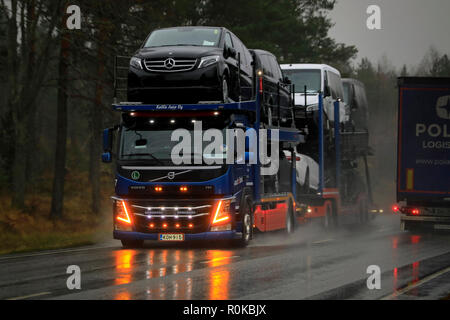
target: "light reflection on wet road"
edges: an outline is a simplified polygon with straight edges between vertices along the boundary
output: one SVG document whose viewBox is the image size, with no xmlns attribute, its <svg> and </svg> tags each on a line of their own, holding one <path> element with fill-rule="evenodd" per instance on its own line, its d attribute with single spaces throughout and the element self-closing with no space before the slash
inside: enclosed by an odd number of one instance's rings
<svg viewBox="0 0 450 320">
<path fill-rule="evenodd" d="M 35 295 L 36 299 L 48 298 L 65 299 L 183 299 L 303 299 L 307 298 L 324 299 L 364 299 L 422 297 L 427 293 L 433 293 L 433 288 L 421 289 L 421 279 L 450 265 L 450 235 L 418 235 L 398 231 L 398 225 L 394 217 L 381 217 L 364 230 L 343 229 L 330 234 L 313 227 L 298 230 L 295 236 L 288 239 L 282 234 L 258 236 L 249 248 L 233 249 L 225 246 L 209 245 L 205 248 L 199 245 L 171 245 L 151 244 L 142 249 L 121 249 L 116 241 L 111 246 L 78 251 L 65 251 L 42 255 L 0 257 L 0 298 L 20 298 Z M 69 291 L 66 287 L 66 267 L 73 264 L 79 265 L 82 271 L 82 291 Z M 365 284 L 367 277 L 366 268 L 374 264 L 379 265 L 382 271 L 382 290 L 370 291 Z M 447 297 L 450 291 L 442 289 L 442 297 Z M 439 277 L 448 277 L 446 272 Z"/>
</svg>

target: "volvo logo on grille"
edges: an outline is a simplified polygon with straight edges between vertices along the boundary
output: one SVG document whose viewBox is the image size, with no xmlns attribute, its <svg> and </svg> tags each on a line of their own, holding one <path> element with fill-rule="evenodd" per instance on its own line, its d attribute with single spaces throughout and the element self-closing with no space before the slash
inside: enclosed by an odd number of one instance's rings
<svg viewBox="0 0 450 320">
<path fill-rule="evenodd" d="M 164 61 L 164 65 L 166 68 L 167 69 L 172 69 L 175 65 L 175 60 L 171 58 L 169 58 Z"/>
<path fill-rule="evenodd" d="M 167 176 L 168 179 L 173 180 L 175 177 L 175 172 L 169 172 Z"/>
</svg>

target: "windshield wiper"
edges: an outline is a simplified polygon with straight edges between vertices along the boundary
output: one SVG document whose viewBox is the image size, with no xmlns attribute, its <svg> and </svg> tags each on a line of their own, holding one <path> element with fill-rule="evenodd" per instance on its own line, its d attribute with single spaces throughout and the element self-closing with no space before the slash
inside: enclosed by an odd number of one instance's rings
<svg viewBox="0 0 450 320">
<path fill-rule="evenodd" d="M 144 48 L 151 48 L 162 47 L 179 46 L 193 46 L 200 47 L 203 45 L 189 44 L 169 44 L 171 45 L 166 45 L 150 46 Z"/>
<path fill-rule="evenodd" d="M 130 157 L 141 156 L 149 156 L 153 159 L 159 163 L 163 165 L 165 165 L 165 163 L 161 160 L 154 156 L 153 154 L 149 153 L 137 153 L 133 154 L 130 154 L 122 155 L 122 157 L 126 157 L 126 156 Z"/>
</svg>

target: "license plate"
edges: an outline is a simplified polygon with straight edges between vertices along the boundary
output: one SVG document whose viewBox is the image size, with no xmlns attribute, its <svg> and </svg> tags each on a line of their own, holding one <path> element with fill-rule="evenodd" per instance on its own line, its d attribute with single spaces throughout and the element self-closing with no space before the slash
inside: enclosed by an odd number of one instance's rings
<svg viewBox="0 0 450 320">
<path fill-rule="evenodd" d="M 184 234 L 159 234 L 159 241 L 184 241 Z"/>
</svg>

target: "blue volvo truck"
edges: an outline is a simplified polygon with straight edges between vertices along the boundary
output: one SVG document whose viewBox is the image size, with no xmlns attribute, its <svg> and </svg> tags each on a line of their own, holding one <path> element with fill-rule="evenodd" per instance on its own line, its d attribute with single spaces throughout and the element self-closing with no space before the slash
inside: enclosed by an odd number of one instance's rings
<svg viewBox="0 0 450 320">
<path fill-rule="evenodd" d="M 398 115 L 397 187 L 397 203 L 392 210 L 401 214 L 401 226 L 403 230 L 413 229 L 417 227 L 431 229 L 450 229 L 450 78 L 437 78 L 403 77 L 398 79 L 399 96 Z"/>
<path fill-rule="evenodd" d="M 270 127 L 260 121 L 261 101 L 259 83 L 255 83 L 255 100 L 241 102 L 180 105 L 148 105 L 126 102 L 113 104 L 113 109 L 121 114 L 121 123 L 103 131 L 103 163 L 114 162 L 116 170 L 113 213 L 114 225 L 113 237 L 122 241 L 123 247 L 140 247 L 145 240 L 168 242 L 226 240 L 237 246 L 247 246 L 256 230 L 263 232 L 281 230 L 291 233 L 306 211 L 306 207 L 296 201 L 296 165 L 280 158 L 280 169 L 269 179 L 262 177 L 261 172 L 267 164 L 263 165 L 258 152 L 263 145 L 259 143 L 260 129 L 266 130 L 267 140 L 264 147 L 271 149 L 275 140 L 278 150 L 270 150 L 282 156 L 285 150 L 294 152 L 296 145 L 304 141 L 302 134 L 295 128 Z M 172 133 L 179 128 L 192 136 L 192 143 L 199 139 L 203 141 L 202 132 L 196 129 L 200 122 L 203 131 L 211 129 L 225 133 L 226 129 L 256 132 L 256 143 L 245 137 L 245 159 L 236 159 L 236 163 L 208 164 L 206 160 L 224 156 L 230 146 L 223 143 L 222 152 L 210 154 L 203 148 L 183 155 L 189 164 L 174 164 L 171 156 L 177 142 L 172 141 Z M 276 188 L 264 186 L 267 180 L 276 182 Z"/>
</svg>

